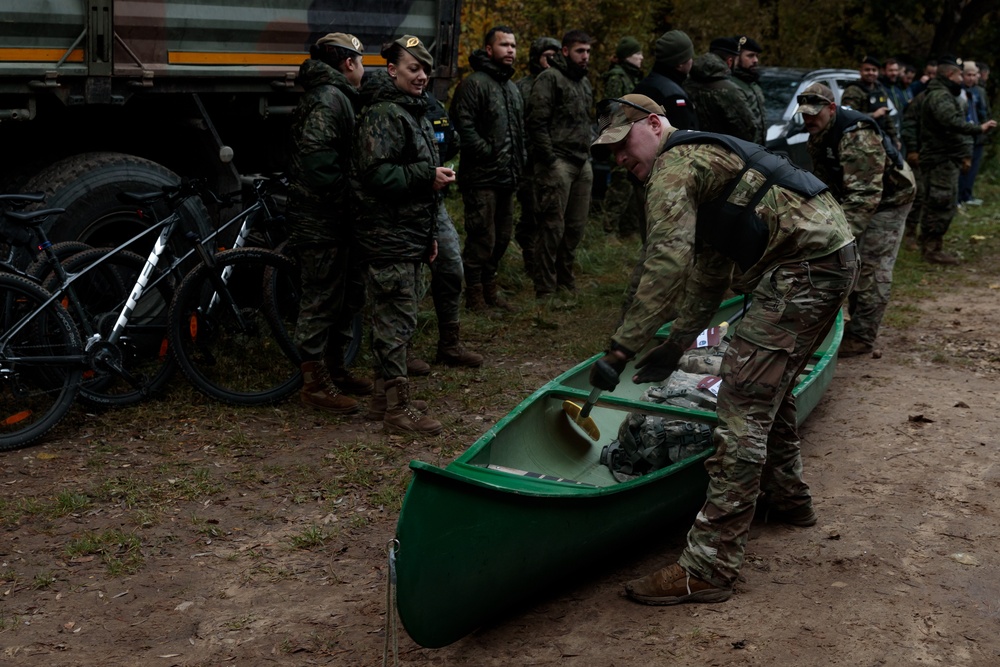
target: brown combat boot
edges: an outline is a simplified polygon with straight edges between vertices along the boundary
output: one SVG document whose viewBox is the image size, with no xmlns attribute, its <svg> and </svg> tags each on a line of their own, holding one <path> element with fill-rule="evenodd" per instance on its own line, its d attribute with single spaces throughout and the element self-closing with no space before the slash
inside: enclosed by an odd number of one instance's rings
<svg viewBox="0 0 1000 667">
<path fill-rule="evenodd" d="M 845 335 L 838 349 L 838 356 L 841 358 L 853 357 L 872 353 L 874 349 L 873 345 L 851 335 Z"/>
<path fill-rule="evenodd" d="M 360 407 L 356 400 L 340 393 L 338 389 L 332 383 L 328 370 L 323 361 L 311 361 L 300 364 L 303 377 L 303 386 L 300 392 L 301 402 L 305 405 L 337 414 L 350 414 L 358 411 Z"/>
<path fill-rule="evenodd" d="M 484 361 L 482 355 L 466 350 L 460 342 L 460 326 L 458 322 L 439 324 L 439 338 L 436 362 L 452 366 L 460 366 L 476 368 L 480 367 Z"/>
<path fill-rule="evenodd" d="M 466 302 L 465 306 L 468 311 L 472 312 L 485 313 L 488 309 L 484 296 L 483 288 L 482 284 L 466 285 Z"/>
<path fill-rule="evenodd" d="M 508 312 L 516 312 L 516 310 L 503 296 L 500 291 L 496 282 L 488 282 L 483 284 L 483 295 L 485 303 L 489 306 L 499 308 Z"/>
<path fill-rule="evenodd" d="M 415 409 L 409 399 L 409 387 L 408 378 L 400 377 L 385 382 L 384 386 L 387 403 L 387 408 L 383 420 L 383 427 L 386 431 L 408 435 L 437 435 L 443 428 L 439 422 Z"/>
<path fill-rule="evenodd" d="M 680 565 L 675 563 L 642 578 L 625 583 L 626 594 L 635 601 L 651 605 L 671 605 L 689 602 L 703 602 L 710 603 L 727 601 L 731 596 L 733 590 L 718 587 L 687 573 Z"/>
<path fill-rule="evenodd" d="M 943 242 L 941 238 L 936 238 L 932 239 L 922 239 L 921 244 L 922 256 L 924 260 L 929 263 L 943 265 L 956 265 L 960 264 L 960 260 L 955 256 L 943 250 Z"/>
<path fill-rule="evenodd" d="M 427 362 L 417 357 L 413 352 L 411 343 L 407 343 L 407 360 L 406 364 L 408 376 L 425 376 L 430 374 L 431 368 Z"/>
<path fill-rule="evenodd" d="M 371 394 L 374 386 L 371 380 L 353 375 L 345 366 L 343 360 L 343 354 L 339 351 L 335 351 L 335 354 L 327 355 L 326 366 L 333 384 L 344 393 L 356 396 L 362 396 Z"/>
<path fill-rule="evenodd" d="M 387 400 L 385 390 L 385 381 L 381 378 L 377 378 L 374 383 L 374 389 L 365 418 L 372 421 L 383 421 L 387 407 Z M 418 399 L 410 399 L 410 406 L 414 409 L 421 412 L 425 412 L 429 406 L 425 401 Z"/>
</svg>

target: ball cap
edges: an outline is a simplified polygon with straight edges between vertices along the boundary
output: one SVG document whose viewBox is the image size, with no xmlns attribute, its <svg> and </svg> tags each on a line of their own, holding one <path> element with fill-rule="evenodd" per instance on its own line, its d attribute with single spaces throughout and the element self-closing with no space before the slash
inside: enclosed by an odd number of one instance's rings
<svg viewBox="0 0 1000 667">
<path fill-rule="evenodd" d="M 617 143 L 625 138 L 630 131 L 634 123 L 640 121 L 653 114 L 664 115 L 665 109 L 646 96 L 635 94 L 631 94 L 618 98 L 605 99 L 598 105 L 599 111 L 598 131 L 599 135 L 592 145 L 604 145 Z"/>
<path fill-rule="evenodd" d="M 344 33 L 330 33 L 317 40 L 316 45 L 318 47 L 336 46 L 356 53 L 360 55 L 364 53 L 364 46 L 358 38 L 352 35 Z"/>
<path fill-rule="evenodd" d="M 795 113 L 802 113 L 808 115 L 814 115 L 830 104 L 835 102 L 835 98 L 833 93 L 829 87 L 820 83 L 813 83 L 800 93 L 797 97 L 798 106 Z"/>
</svg>

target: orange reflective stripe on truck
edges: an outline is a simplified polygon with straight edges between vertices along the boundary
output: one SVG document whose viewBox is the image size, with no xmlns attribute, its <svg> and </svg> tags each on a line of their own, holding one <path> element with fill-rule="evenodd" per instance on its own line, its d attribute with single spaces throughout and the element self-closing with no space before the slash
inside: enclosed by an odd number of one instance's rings
<svg viewBox="0 0 1000 667">
<path fill-rule="evenodd" d="M 233 52 L 177 51 L 169 51 L 168 56 L 168 63 L 174 65 L 247 65 L 251 66 L 272 65 L 299 65 L 310 56 L 306 53 Z M 364 54 L 362 63 L 367 66 L 385 66 L 386 62 L 380 55 Z"/>
<path fill-rule="evenodd" d="M 66 50 L 57 48 L 20 48 L 9 47 L 0 49 L 0 62 L 48 62 L 55 63 L 60 61 L 66 54 Z M 81 64 L 84 60 L 84 49 L 74 49 L 64 61 Z"/>
</svg>

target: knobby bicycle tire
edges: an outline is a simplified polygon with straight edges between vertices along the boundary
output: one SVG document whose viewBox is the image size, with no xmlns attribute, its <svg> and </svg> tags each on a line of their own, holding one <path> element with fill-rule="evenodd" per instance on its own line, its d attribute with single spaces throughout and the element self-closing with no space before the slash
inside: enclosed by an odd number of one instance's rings
<svg viewBox="0 0 1000 667">
<path fill-rule="evenodd" d="M 0 274 L 0 330 L 4 335 L 31 313 L 38 311 L 9 341 L 0 345 L 0 452 L 28 445 L 42 437 L 64 417 L 71 407 L 79 389 L 83 366 L 80 358 L 82 344 L 74 322 L 67 312 L 55 300 L 40 310 L 39 308 L 51 295 L 32 281 L 12 274 Z M 77 357 L 74 362 L 65 357 Z"/>
<path fill-rule="evenodd" d="M 83 312 L 79 312 L 64 293 L 61 301 L 74 319 L 83 338 L 96 331 L 102 339 L 88 350 L 93 361 L 85 372 L 78 400 L 94 407 L 103 408 L 128 406 L 139 402 L 163 390 L 176 370 L 176 365 L 168 349 L 168 313 L 173 291 L 167 279 L 160 280 L 161 272 L 153 271 L 146 289 L 136 304 L 118 341 L 114 344 L 108 343 L 108 337 L 145 266 L 145 259 L 128 251 L 119 251 L 102 263 L 86 271 L 69 286 L 80 302 Z M 75 273 L 82 271 L 109 252 L 108 248 L 97 248 L 74 255 L 62 263 L 67 272 Z M 135 380 L 135 385 L 119 373 L 94 359 L 102 351 L 116 359 Z M 53 292 L 58 288 L 58 279 L 53 276 L 45 286 Z"/>
<path fill-rule="evenodd" d="M 258 248 L 246 247 L 222 252 L 215 256 L 215 266 L 200 265 L 186 276 L 177 290 L 170 312 L 171 349 L 183 374 L 199 391 L 216 400 L 237 405 L 259 405 L 277 402 L 289 396 L 301 386 L 301 377 L 287 323 L 274 315 L 279 310 L 271 301 L 276 290 L 265 287 L 265 275 L 273 284 L 297 283 L 298 270 L 292 261 L 276 252 Z M 220 290 L 221 277 L 225 271 L 232 271 Z"/>
</svg>

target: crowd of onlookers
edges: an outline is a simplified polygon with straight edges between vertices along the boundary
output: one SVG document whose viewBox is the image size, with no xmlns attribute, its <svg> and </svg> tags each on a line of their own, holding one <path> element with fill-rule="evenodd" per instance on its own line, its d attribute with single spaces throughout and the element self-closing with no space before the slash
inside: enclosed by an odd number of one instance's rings
<svg viewBox="0 0 1000 667">
<path fill-rule="evenodd" d="M 303 403 L 337 413 L 352 413 L 362 408 L 354 396 L 372 395 L 366 414 L 394 431 L 433 434 L 442 430 L 423 402 L 410 399 L 409 376 L 429 373 L 430 366 L 411 353 L 424 266 L 428 264 L 439 337 L 437 363 L 478 367 L 484 357 L 465 348 L 460 337 L 460 306 L 473 313 L 511 309 L 496 279 L 512 239 L 519 245 L 525 271 L 533 283 L 539 319 L 550 309 L 572 307 L 577 290 L 573 262 L 591 211 L 595 164 L 611 164 L 602 215 L 605 231 L 645 242 L 644 192 L 628 163 L 593 144 L 595 116 L 602 115 L 602 100 L 635 107 L 664 118 L 669 127 L 728 135 L 757 146 L 765 143 L 765 99 L 758 81 L 762 46 L 750 36 L 719 37 L 700 55 L 684 31 L 670 30 L 656 39 L 648 71 L 641 43 L 632 36 L 620 39 L 595 96 L 589 75 L 592 38 L 580 30 L 533 40 L 528 51 L 528 74 L 514 80 L 518 45 L 513 29 L 498 25 L 469 57 L 470 71 L 458 85 L 447 109 L 426 91 L 434 60 L 420 39 L 405 34 L 382 49 L 388 67 L 366 73 L 362 61 L 364 46 L 353 36 L 335 32 L 318 39 L 298 78 L 305 92 L 294 115 L 288 216 L 302 271 L 303 297 L 296 337 L 304 372 Z M 989 66 L 950 59 L 929 62 L 922 75 L 897 60 L 865 57 L 860 65 L 858 81 L 846 87 L 839 108 L 830 89 L 804 91 L 798 102 L 811 133 L 810 146 L 836 159 L 816 169 L 843 206 L 864 255 L 884 267 L 883 254 L 895 256 L 908 212 L 914 231 L 920 224 L 925 259 L 946 264 L 955 260 L 941 249 L 948 209 L 981 203 L 973 194 L 985 133 L 994 125 L 983 85 L 989 81 Z M 371 380 L 355 376 L 341 360 L 351 323 L 368 301 L 375 376 Z M 460 239 L 443 203 L 443 193 L 455 182 L 464 206 L 464 239 Z M 869 289 L 885 307 L 892 262 L 887 272 L 875 269 Z M 880 311 L 857 341 L 858 352 L 872 350 Z M 900 233 L 872 230 L 889 207 Z M 955 194 L 942 193 L 941 180 L 954 172 Z M 457 170 L 445 165 L 460 154 Z"/>
</svg>

